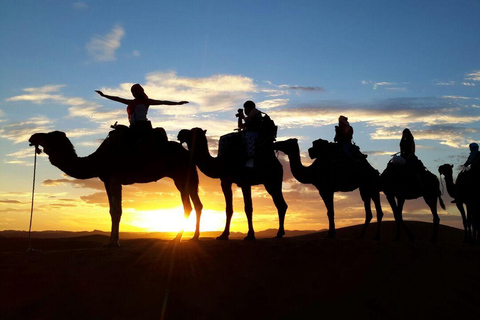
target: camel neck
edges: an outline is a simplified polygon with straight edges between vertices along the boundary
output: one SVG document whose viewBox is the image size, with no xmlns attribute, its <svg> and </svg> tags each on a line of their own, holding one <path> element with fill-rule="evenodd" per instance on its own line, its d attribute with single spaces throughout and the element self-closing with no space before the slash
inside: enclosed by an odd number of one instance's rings
<svg viewBox="0 0 480 320">
<path fill-rule="evenodd" d="M 444 176 L 445 181 L 448 194 L 453 198 L 455 198 L 456 197 L 455 184 L 453 180 L 453 176 L 450 172 L 450 174 Z"/>
<path fill-rule="evenodd" d="M 78 157 L 75 153 L 61 156 L 50 156 L 49 158 L 51 163 L 58 168 L 68 175 L 74 178 L 81 179 L 90 179 L 88 178 L 98 177 L 98 173 L 96 169 L 98 169 L 99 164 L 95 163 L 93 154 L 87 157 Z"/>
<path fill-rule="evenodd" d="M 222 169 L 221 163 L 218 158 L 211 156 L 208 146 L 207 139 L 200 141 L 196 141 L 190 148 L 194 160 L 200 170 L 206 175 L 211 178 L 219 178 L 221 175 L 221 167 Z"/>
<path fill-rule="evenodd" d="M 293 152 L 288 154 L 291 170 L 293 175 L 299 182 L 304 183 L 311 183 L 313 182 L 311 173 L 309 169 L 309 167 L 306 167 L 302 164 L 299 150 L 297 150 Z"/>
</svg>

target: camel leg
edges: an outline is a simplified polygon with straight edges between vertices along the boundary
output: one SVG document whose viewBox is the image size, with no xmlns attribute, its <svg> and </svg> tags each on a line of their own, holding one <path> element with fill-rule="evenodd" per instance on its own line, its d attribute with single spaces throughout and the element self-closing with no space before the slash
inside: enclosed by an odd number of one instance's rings
<svg viewBox="0 0 480 320">
<path fill-rule="evenodd" d="M 403 198 L 398 198 L 397 196 L 397 204 L 398 212 L 397 212 L 399 219 L 400 224 L 406 232 L 408 240 L 413 242 L 415 240 L 415 236 L 413 234 L 410 230 L 405 223 L 405 222 L 403 219 L 403 208 L 405 201 L 405 199 Z"/>
<path fill-rule="evenodd" d="M 334 217 L 334 192 L 326 191 L 320 191 L 320 194 L 322 198 L 327 209 L 327 215 L 329 222 L 329 229 L 328 233 L 327 238 L 335 238 L 336 235 Z"/>
<path fill-rule="evenodd" d="M 188 219 L 191 213 L 192 209 L 189 194 L 186 189 L 186 183 L 187 182 L 183 181 L 174 180 L 175 185 L 179 191 L 180 193 L 184 211 L 184 222 Z M 180 241 L 183 235 L 184 231 L 184 227 L 182 224 L 182 228 L 177 234 L 173 241 Z"/>
<path fill-rule="evenodd" d="M 431 211 L 433 216 L 433 233 L 430 242 L 434 243 L 437 242 L 438 238 L 438 232 L 440 219 L 437 212 L 437 196 L 424 196 L 424 199 Z"/>
<path fill-rule="evenodd" d="M 232 186 L 232 182 L 228 180 L 221 180 L 221 185 L 223 193 L 225 198 L 226 206 L 226 223 L 225 228 L 223 232 L 220 236 L 215 239 L 219 240 L 228 240 L 229 238 L 230 225 L 233 213 L 233 201 Z"/>
<path fill-rule="evenodd" d="M 372 200 L 374 203 L 376 212 L 377 220 L 377 231 L 375 237 L 372 239 L 376 240 L 380 240 L 381 227 L 381 223 L 384 215 L 381 204 L 380 198 L 380 194 L 378 191 L 372 193 Z"/>
<path fill-rule="evenodd" d="M 244 201 L 244 208 L 248 222 L 248 233 L 244 240 L 256 240 L 255 238 L 255 234 L 253 226 L 253 206 L 251 194 L 251 186 L 249 185 L 244 185 L 246 186 L 242 186 L 242 190 Z"/>
<path fill-rule="evenodd" d="M 465 213 L 464 203 L 460 201 L 457 198 L 456 205 L 457 208 L 461 214 L 463 224 L 464 228 L 464 242 L 468 242 L 471 237 L 471 229 L 469 221 L 467 218 L 466 211 Z M 468 211 L 468 207 L 467 205 L 467 209 Z"/>
<path fill-rule="evenodd" d="M 112 225 L 111 226 L 111 233 L 109 243 L 104 244 L 105 247 L 119 247 L 119 226 L 122 214 L 122 186 L 120 182 L 113 178 L 108 178 L 108 180 L 105 180 L 104 183 L 108 198 L 109 202 L 110 212 Z"/>
<path fill-rule="evenodd" d="M 386 195 L 388 201 L 390 205 L 391 206 L 395 221 L 396 231 L 395 239 L 396 241 L 400 241 L 401 239 L 401 230 L 400 226 L 401 214 L 399 218 L 398 209 L 398 208 L 396 200 L 394 196 L 392 195 Z"/>
<path fill-rule="evenodd" d="M 277 209 L 279 220 L 279 228 L 277 233 L 276 238 L 281 238 L 285 235 L 284 224 L 285 217 L 288 206 L 283 196 L 282 189 L 282 182 L 278 183 L 274 183 L 276 184 L 265 183 L 265 187 L 267 191 L 271 196 Z"/>
<path fill-rule="evenodd" d="M 203 208 L 203 205 L 198 195 L 198 192 L 196 186 L 195 188 L 191 188 L 195 190 L 190 190 L 190 197 L 194 205 L 195 210 L 196 214 L 196 224 L 195 233 L 192 239 L 193 240 L 197 240 L 199 239 L 200 231 L 200 221 Z"/>
<path fill-rule="evenodd" d="M 360 235 L 356 238 L 359 239 L 363 238 L 369 225 L 373 217 L 371 209 L 371 201 L 370 190 L 367 190 L 363 188 L 360 188 L 360 193 L 362 200 L 364 204 L 365 212 L 365 222 Z"/>
</svg>

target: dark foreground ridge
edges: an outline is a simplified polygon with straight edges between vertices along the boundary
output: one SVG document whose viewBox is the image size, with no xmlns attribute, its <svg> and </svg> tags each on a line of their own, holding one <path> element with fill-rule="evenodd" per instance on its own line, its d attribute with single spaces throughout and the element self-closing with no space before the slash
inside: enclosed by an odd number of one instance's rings
<svg viewBox="0 0 480 320">
<path fill-rule="evenodd" d="M 163 313 L 166 319 L 296 319 L 319 317 L 366 319 L 447 318 L 475 319 L 480 316 L 479 293 L 480 246 L 463 244 L 463 230 L 441 226 L 439 233 L 439 244 L 430 244 L 431 223 L 407 222 L 412 230 L 419 235 L 416 242 L 394 241 L 394 222 L 385 222 L 381 241 L 367 240 L 375 235 L 372 227 L 365 240 L 354 240 L 363 226 L 355 226 L 337 230 L 337 239 L 325 239 L 326 231 L 282 239 L 260 239 L 254 242 L 240 240 L 220 241 L 203 237 L 198 241 L 177 242 L 155 239 L 125 239 L 120 248 L 103 248 L 98 246 L 109 238 L 103 235 L 56 239 L 34 239 L 34 248 L 43 251 L 26 253 L 26 244 L 21 251 L 13 250 L 25 238 L 0 238 L 0 319 L 160 319 Z"/>
</svg>

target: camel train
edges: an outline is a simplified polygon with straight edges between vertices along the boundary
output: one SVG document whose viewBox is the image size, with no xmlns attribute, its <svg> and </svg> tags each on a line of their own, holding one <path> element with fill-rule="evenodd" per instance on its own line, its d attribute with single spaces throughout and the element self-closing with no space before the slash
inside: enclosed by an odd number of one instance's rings
<svg viewBox="0 0 480 320">
<path fill-rule="evenodd" d="M 365 207 L 365 221 L 359 237 L 363 237 L 373 216 L 370 202 L 374 203 L 378 223 L 375 238 L 380 239 L 383 212 L 380 201 L 380 192 L 384 193 L 392 209 L 396 225 L 395 240 L 400 240 L 402 227 L 411 242 L 416 238 L 403 221 L 403 207 L 406 200 L 422 197 L 431 211 L 433 218 L 432 243 L 437 241 L 440 220 L 437 211 L 437 199 L 444 210 L 438 178 L 426 169 L 414 153 L 415 149 L 413 137 L 408 129 L 404 130 L 400 144 L 401 153 L 390 160 L 386 168 L 381 174 L 371 166 L 358 146 L 351 142 L 353 131 L 346 117 L 340 116 L 333 143 L 319 138 L 308 151 L 313 163 L 307 167 L 302 164 L 298 139 L 275 141 L 277 128 L 269 117 L 247 101 L 245 111 L 237 113 L 239 130 L 220 137 L 217 157 L 212 156 L 209 151 L 206 130 L 195 128 L 181 130 L 177 137 L 179 142 L 169 141 L 163 128 L 152 128 L 150 122 L 137 126 L 130 121 L 130 127 L 115 124 L 106 138 L 95 152 L 85 157 L 79 157 L 65 132 L 34 133 L 28 141 L 40 154 L 41 146 L 52 164 L 73 178 L 86 179 L 97 177 L 104 183 L 109 202 L 111 221 L 111 236 L 106 246 L 115 247 L 119 245 L 119 226 L 122 213 L 122 185 L 153 182 L 166 177 L 172 178 L 180 194 L 185 216 L 190 216 L 193 204 L 196 214 L 196 226 L 193 241 L 200 237 L 200 220 L 203 206 L 198 194 L 199 181 L 197 167 L 208 177 L 219 180 L 225 198 L 226 210 L 226 226 L 218 240 L 228 240 L 233 212 L 232 184 L 236 184 L 242 189 L 245 213 L 248 221 L 248 233 L 244 240 L 255 240 L 251 186 L 262 184 L 271 197 L 277 209 L 279 224 L 276 239 L 285 236 L 284 221 L 288 206 L 282 194 L 283 168 L 274 152 L 281 151 L 287 155 L 292 174 L 300 183 L 311 184 L 317 188 L 326 208 L 329 225 L 327 238 L 335 238 L 334 193 L 358 190 Z M 453 198 L 462 216 L 466 240 L 479 239 L 479 175 L 480 169 L 478 151 L 468 169 L 460 173 L 455 184 L 452 175 L 452 165 L 445 164 L 438 169 L 444 175 L 449 195 Z M 138 100 L 129 100 L 105 95 L 96 91 L 104 97 L 127 104 Z M 180 103 L 152 100 L 157 103 L 172 104 L 189 103 L 184 101 Z M 179 241 L 184 231 L 180 231 L 174 239 Z M 130 119 L 136 116 L 128 114 Z"/>
</svg>

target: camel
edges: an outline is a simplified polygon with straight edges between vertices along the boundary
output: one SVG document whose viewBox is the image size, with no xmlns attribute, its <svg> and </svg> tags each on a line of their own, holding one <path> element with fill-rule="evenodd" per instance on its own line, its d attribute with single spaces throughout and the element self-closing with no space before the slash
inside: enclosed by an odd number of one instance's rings
<svg viewBox="0 0 480 320">
<path fill-rule="evenodd" d="M 415 237 L 406 225 L 403 219 L 403 207 L 406 200 L 422 197 L 432 212 L 433 218 L 433 232 L 430 241 L 435 243 L 438 238 L 438 232 L 440 219 L 437 212 L 437 198 L 441 207 L 445 210 L 445 206 L 441 197 L 441 192 L 439 188 L 439 181 L 437 177 L 426 169 L 418 160 L 417 165 L 421 164 L 422 169 L 410 168 L 409 164 L 402 161 L 398 164 L 394 159 L 400 159 L 400 156 L 395 156 L 388 164 L 386 168 L 381 175 L 383 191 L 392 209 L 396 225 L 396 240 L 398 241 L 402 238 L 400 233 L 402 226 L 405 231 L 409 240 L 414 241 Z"/>
<path fill-rule="evenodd" d="M 129 129 L 125 126 L 117 126 L 108 136 L 95 152 L 85 157 L 78 157 L 72 144 L 64 132 L 56 131 L 48 133 L 36 133 L 29 138 L 30 145 L 34 145 L 40 153 L 39 145 L 49 157 L 50 162 L 71 177 L 79 179 L 87 179 L 98 177 L 104 183 L 109 203 L 111 219 L 111 233 L 109 242 L 104 245 L 112 248 L 119 246 L 119 228 L 122 212 L 122 185 L 153 182 L 165 177 L 172 178 L 176 187 L 180 191 L 185 217 L 189 216 L 192 210 L 190 200 L 194 203 L 196 214 L 196 228 L 193 240 L 199 239 L 200 230 L 200 219 L 203 206 L 198 195 L 198 175 L 195 166 L 190 161 L 189 153 L 177 142 L 167 141 L 165 131 L 161 128 L 156 128 L 146 137 L 141 140 L 136 140 L 137 144 L 132 151 L 132 144 L 124 143 L 132 135 L 128 135 Z M 180 241 L 183 231 L 179 231 L 175 239 Z M 141 142 L 150 141 L 142 146 Z"/>
<path fill-rule="evenodd" d="M 479 225 L 478 220 L 480 216 L 479 210 L 480 206 L 478 197 L 480 196 L 479 185 L 478 187 L 479 176 L 475 177 L 475 169 L 465 170 L 459 173 L 455 183 L 453 179 L 453 165 L 449 164 L 443 164 L 438 168 L 440 175 L 444 176 L 445 181 L 448 194 L 455 199 L 455 205 L 461 214 L 464 227 L 464 241 L 475 240 L 478 235 L 478 229 Z"/>
<path fill-rule="evenodd" d="M 296 180 L 304 184 L 313 184 L 318 190 L 326 206 L 329 223 L 329 227 L 327 238 L 335 238 L 335 232 L 334 193 L 339 191 L 346 192 L 352 191 L 359 188 L 366 214 L 365 221 L 360 237 L 363 237 L 372 218 L 371 201 L 375 204 L 378 224 L 377 228 L 377 232 L 374 239 L 380 239 L 380 227 L 383 215 L 380 200 L 380 185 L 379 172 L 372 167 L 365 158 L 356 165 L 346 159 L 344 165 L 337 162 L 340 158 L 331 158 L 336 145 L 325 140 L 320 139 L 316 141 L 323 145 L 320 149 L 316 149 L 318 154 L 313 154 L 314 147 L 309 150 L 311 158 L 317 158 L 311 165 L 307 167 L 302 164 L 300 156 L 300 151 L 297 139 L 290 139 L 274 143 L 274 149 L 284 152 L 288 157 L 292 173 Z"/>
<path fill-rule="evenodd" d="M 223 154 L 216 157 L 210 155 L 206 134 L 206 130 L 199 128 L 193 128 L 190 130 L 184 129 L 179 132 L 178 139 L 181 143 L 185 142 L 192 155 L 194 161 L 202 172 L 209 177 L 215 179 L 219 178 L 221 182 L 221 187 L 225 198 L 226 206 L 226 223 L 224 231 L 217 239 L 220 240 L 228 240 L 230 232 L 230 225 L 233 212 L 233 203 L 232 184 L 235 183 L 241 187 L 244 200 L 244 207 L 248 222 L 248 233 L 244 240 L 255 240 L 255 234 L 253 226 L 253 207 L 251 193 L 251 186 L 256 185 L 263 184 L 273 200 L 278 212 L 279 222 L 279 227 L 276 238 L 281 238 L 285 235 L 284 224 L 285 215 L 288 207 L 284 199 L 282 191 L 283 167 L 275 156 L 273 149 L 267 147 L 261 148 L 254 167 L 250 168 L 245 167 L 245 160 L 242 156 L 243 152 L 242 146 L 239 140 L 233 146 L 238 149 Z M 241 139 L 240 133 L 232 135 L 236 138 Z"/>
</svg>

